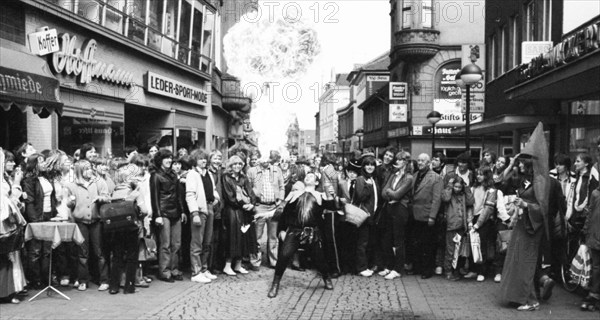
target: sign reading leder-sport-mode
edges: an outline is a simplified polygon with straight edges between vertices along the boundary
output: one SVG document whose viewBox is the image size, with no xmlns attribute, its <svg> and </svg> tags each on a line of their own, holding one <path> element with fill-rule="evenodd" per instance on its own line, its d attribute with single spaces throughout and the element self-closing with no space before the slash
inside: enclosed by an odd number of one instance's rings
<svg viewBox="0 0 600 320">
<path fill-rule="evenodd" d="M 146 90 L 149 92 L 196 104 L 208 107 L 208 92 L 200 88 L 195 87 L 169 78 L 152 72 L 148 71 L 147 76 Z"/>
</svg>

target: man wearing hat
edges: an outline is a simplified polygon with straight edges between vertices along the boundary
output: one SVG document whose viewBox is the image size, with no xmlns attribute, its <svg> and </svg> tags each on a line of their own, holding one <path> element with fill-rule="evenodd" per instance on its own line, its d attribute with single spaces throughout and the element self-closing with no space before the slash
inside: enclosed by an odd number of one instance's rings
<svg viewBox="0 0 600 320">
<path fill-rule="evenodd" d="M 357 226 L 345 221 L 342 217 L 338 234 L 338 241 L 340 249 L 340 266 L 342 274 L 355 273 L 356 249 L 358 233 Z M 338 181 L 338 196 L 347 200 L 346 203 L 352 203 L 354 195 L 356 180 L 360 172 L 361 168 L 359 160 L 351 159 L 346 166 Z"/>
</svg>

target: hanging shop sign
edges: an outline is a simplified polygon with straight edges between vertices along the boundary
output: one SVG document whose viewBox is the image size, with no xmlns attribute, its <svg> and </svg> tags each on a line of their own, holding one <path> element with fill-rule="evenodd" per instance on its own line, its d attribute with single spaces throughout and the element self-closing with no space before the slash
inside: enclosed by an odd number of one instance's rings
<svg viewBox="0 0 600 320">
<path fill-rule="evenodd" d="M 390 104 L 389 107 L 389 122 L 407 122 L 407 111 L 408 109 L 407 104 Z"/>
<path fill-rule="evenodd" d="M 208 92 L 200 88 L 186 84 L 152 72 L 148 71 L 146 85 L 146 90 L 149 92 L 200 105 L 207 107 L 208 105 Z"/>
<path fill-rule="evenodd" d="M 435 81 L 438 87 L 437 98 L 442 99 L 459 99 L 461 96 L 461 89 L 456 85 L 455 80 L 456 75 L 461 69 L 461 65 L 460 61 L 455 61 L 446 64 L 440 68 L 437 72 L 435 76 Z"/>
<path fill-rule="evenodd" d="M 46 55 L 60 50 L 58 37 L 56 29 L 50 29 L 46 26 L 37 29 L 38 32 L 32 33 L 27 36 L 30 49 L 31 52 L 40 56 Z"/>
<path fill-rule="evenodd" d="M 405 82 L 390 82 L 389 85 L 389 99 L 392 100 L 406 100 L 408 91 L 407 88 L 407 83 Z"/>
<path fill-rule="evenodd" d="M 366 93 L 367 97 L 369 97 L 374 94 L 378 90 L 388 83 L 390 78 L 389 75 L 367 75 L 366 80 L 367 81 L 366 88 Z"/>
<path fill-rule="evenodd" d="M 538 76 L 551 70 L 557 67 L 571 63 L 590 53 L 600 49 L 600 18 L 596 18 L 591 22 L 583 26 L 564 36 L 562 41 L 554 46 L 553 48 L 545 53 L 541 54 L 534 58 L 527 64 L 522 65 L 518 76 L 517 83 L 523 82 Z"/>
<path fill-rule="evenodd" d="M 89 39 L 84 42 L 81 48 L 75 48 L 77 36 L 71 36 L 67 33 L 59 35 L 60 43 L 60 51 L 53 53 L 51 65 L 56 73 L 63 73 L 66 75 L 76 75 L 80 84 L 90 84 L 93 78 L 99 79 L 121 85 L 129 86 L 134 85 L 133 74 L 126 70 L 115 67 L 114 64 L 96 60 L 96 52 L 99 47 L 95 39 Z"/>
</svg>

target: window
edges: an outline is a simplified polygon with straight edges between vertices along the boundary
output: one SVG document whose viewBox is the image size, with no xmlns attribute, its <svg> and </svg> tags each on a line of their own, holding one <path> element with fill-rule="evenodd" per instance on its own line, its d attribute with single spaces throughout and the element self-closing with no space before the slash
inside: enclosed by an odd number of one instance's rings
<svg viewBox="0 0 600 320">
<path fill-rule="evenodd" d="M 496 35 L 494 35 L 490 37 L 488 45 L 488 50 L 489 54 L 488 65 L 487 67 L 490 73 L 489 77 L 489 81 L 495 79 L 497 74 L 496 71 L 497 60 L 496 45 Z"/>
<path fill-rule="evenodd" d="M 24 45 L 26 44 L 25 27 L 25 14 L 23 9 L 21 6 L 10 3 L 2 3 L 2 10 L 0 10 L 0 38 Z"/>
<path fill-rule="evenodd" d="M 525 13 L 526 11 L 526 17 L 525 40 L 527 41 L 534 41 L 536 37 L 535 38 L 536 28 L 536 20 L 535 7 L 535 3 L 533 0 L 528 3 L 527 2 Z"/>
<path fill-rule="evenodd" d="M 542 20 L 542 40 L 545 41 L 550 41 L 551 39 L 551 23 L 552 5 L 552 1 L 550 0 L 542 0 L 542 11 L 543 15 Z"/>
<path fill-rule="evenodd" d="M 509 37 L 509 69 L 511 69 L 518 65 L 518 51 L 519 47 L 517 38 L 518 34 L 518 30 L 517 22 L 518 16 L 510 16 Z"/>
<path fill-rule="evenodd" d="M 421 18 L 422 28 L 433 28 L 432 19 L 433 12 L 432 7 L 432 0 L 421 0 Z"/>
<path fill-rule="evenodd" d="M 216 1 L 204 2 L 197 0 L 45 0 L 50 3 L 77 14 L 91 21 L 99 24 L 132 40 L 210 74 L 213 58 L 220 63 L 221 59 L 220 52 L 216 52 L 214 42 L 220 40 L 220 19 L 210 6 L 204 3 L 217 3 Z M 4 18 L 1 31 L 3 36 L 8 33 L 17 23 L 4 23 Z M 9 9 L 1 11 L 8 17 L 14 18 Z M 24 45 L 24 21 L 22 40 Z"/>
<path fill-rule="evenodd" d="M 413 6 L 412 0 L 404 0 L 403 2 L 402 15 L 402 29 L 410 29 L 412 26 L 412 17 L 413 19 L 412 4 Z"/>
<path fill-rule="evenodd" d="M 506 26 L 502 26 L 501 28 L 500 26 L 500 43 L 499 62 L 500 66 L 499 75 L 505 73 L 507 69 L 506 70 L 508 57 L 508 53 L 507 30 Z"/>
</svg>

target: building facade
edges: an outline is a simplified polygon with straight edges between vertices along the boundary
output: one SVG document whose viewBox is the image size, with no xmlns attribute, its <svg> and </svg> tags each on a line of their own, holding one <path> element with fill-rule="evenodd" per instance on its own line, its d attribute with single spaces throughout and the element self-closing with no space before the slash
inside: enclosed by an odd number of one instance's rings
<svg viewBox="0 0 600 320">
<path fill-rule="evenodd" d="M 38 150 L 58 148 L 72 154 L 82 143 L 93 142 L 100 155 L 121 155 L 125 145 L 134 145 L 145 151 L 153 144 L 173 149 L 182 147 L 189 148 L 226 149 L 230 134 L 231 114 L 224 106 L 222 45 L 222 5 L 233 2 L 189 0 L 178 1 L 156 0 L 16 0 L 2 3 L 0 42 L 2 57 L 1 65 L 3 76 L 29 75 L 41 81 L 59 82 L 54 95 L 43 92 L 38 99 L 25 95 L 25 90 L 3 90 L 0 94 L 0 120 L 4 129 L 0 135 L 0 145 L 12 150 L 25 141 L 32 143 Z M 236 11 L 228 10 L 227 15 L 235 15 Z M 45 87 L 53 90 L 52 84 Z"/>
<path fill-rule="evenodd" d="M 319 140 L 318 141 L 319 148 L 323 147 L 325 150 L 336 153 L 338 152 L 337 148 L 338 138 L 338 117 L 336 111 L 347 106 L 349 102 L 349 84 L 347 78 L 349 74 L 336 74 L 333 80 L 326 84 L 323 89 L 323 93 L 319 98 L 319 126 L 317 127 Z"/>
<path fill-rule="evenodd" d="M 600 53 L 599 47 L 600 7 L 597 3 L 579 3 L 575 5 L 566 1 L 521 0 L 508 3 L 501 1 L 488 1 L 490 6 L 502 6 L 504 10 L 497 12 L 488 11 L 487 15 L 495 15 L 493 19 L 488 18 L 486 22 L 487 63 L 488 75 L 486 99 L 486 112 L 490 117 L 472 127 L 473 131 L 493 142 L 497 135 L 510 137 L 510 152 L 518 153 L 538 122 L 542 120 L 549 142 L 550 155 L 561 152 L 573 157 L 582 151 L 594 155 L 597 145 L 596 139 L 600 136 Z"/>
<path fill-rule="evenodd" d="M 426 116 L 434 109 L 442 114 L 442 120 L 436 127 L 436 151 L 442 151 L 451 159 L 465 150 L 465 137 L 456 131 L 465 124 L 465 114 L 461 109 L 462 91 L 454 83 L 454 75 L 468 62 L 470 54 L 475 53 L 475 63 L 484 69 L 484 22 L 485 1 L 452 1 L 430 0 L 425 1 L 397 0 L 390 1 L 391 7 L 390 15 L 392 32 L 389 69 L 392 83 L 400 83 L 404 86 L 394 86 L 394 95 L 399 87 L 403 90 L 401 100 L 391 96 L 389 87 L 383 88 L 371 99 L 363 105 L 365 121 L 365 146 L 375 146 L 392 145 L 415 154 L 424 153 L 431 153 L 432 135 L 432 127 Z M 478 157 L 483 146 L 477 137 L 472 137 L 471 145 L 472 155 Z M 485 114 L 483 111 L 471 113 L 471 123 L 481 121 Z"/>
<path fill-rule="evenodd" d="M 380 89 L 388 85 L 390 79 L 388 70 L 389 60 L 389 51 L 364 64 L 356 65 L 353 71 L 348 75 L 347 79 L 350 84 L 350 101 L 346 107 L 337 110 L 338 120 L 338 145 L 342 148 L 344 155 L 361 148 L 364 140 L 356 134 L 360 130 L 364 130 L 365 126 L 362 107 L 364 102 L 376 93 Z"/>
</svg>

